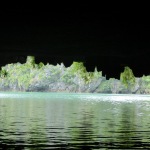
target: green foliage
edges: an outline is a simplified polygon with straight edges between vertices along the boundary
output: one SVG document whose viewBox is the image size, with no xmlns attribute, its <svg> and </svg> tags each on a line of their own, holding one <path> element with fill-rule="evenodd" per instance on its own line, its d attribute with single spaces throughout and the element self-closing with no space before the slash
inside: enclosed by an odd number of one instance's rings
<svg viewBox="0 0 150 150">
<path fill-rule="evenodd" d="M 144 88 L 148 90 L 148 88 L 150 92 L 150 75 L 148 76 L 143 76 L 142 79 L 142 88 Z"/>
<path fill-rule="evenodd" d="M 135 83 L 135 77 L 132 71 L 129 67 L 125 67 L 124 72 L 121 73 L 120 78 L 121 82 L 127 87 L 129 88 L 129 87 L 134 85 Z"/>
<path fill-rule="evenodd" d="M 17 87 L 21 90 L 25 90 L 28 89 L 29 86 L 33 78 L 36 76 L 37 72 L 38 69 L 32 66 L 36 66 L 35 62 L 34 57 L 27 57 L 27 62 L 24 64 L 17 63 L 13 64 L 9 64 L 3 67 L 2 66 L 2 70 L 6 70 L 4 71 L 7 72 L 7 76 L 5 78 L 5 85 L 8 85 L 13 88 L 13 87 Z"/>
<path fill-rule="evenodd" d="M 102 77 L 102 71 L 99 72 L 98 73 L 97 68 L 96 66 L 93 74 L 93 78 L 98 78 Z"/>
<path fill-rule="evenodd" d="M 6 70 L 4 69 L 3 68 L 0 72 L 0 77 L 3 78 L 7 76 L 8 74 Z"/>
<path fill-rule="evenodd" d="M 40 68 L 44 67 L 44 63 L 40 62 L 38 65 L 38 68 Z"/>
<path fill-rule="evenodd" d="M 74 63 L 70 66 L 69 71 L 71 74 L 75 74 L 80 77 L 86 82 L 84 83 L 89 83 L 90 82 L 94 79 L 96 79 L 102 76 L 102 72 L 98 72 L 96 67 L 94 72 L 87 72 L 87 71 L 83 63 L 84 62 L 72 62 Z"/>
<path fill-rule="evenodd" d="M 86 68 L 82 62 L 73 62 L 73 63 L 70 67 L 66 68 L 63 64 L 54 66 L 49 64 L 45 65 L 42 62 L 38 64 L 35 64 L 35 58 L 32 56 L 28 56 L 27 59 L 26 63 L 22 64 L 21 63 L 9 64 L 3 67 L 1 71 L 0 72 L 1 81 L 0 82 L 3 83 L 9 87 L 13 89 L 17 89 L 18 88 L 21 90 L 25 91 L 29 89 L 30 85 L 40 84 L 43 83 L 49 85 L 47 84 L 58 82 L 63 82 L 66 84 L 72 85 L 77 84 L 87 84 L 91 82 L 93 80 L 97 79 L 102 76 L 102 72 L 98 72 L 96 67 L 94 72 L 87 72 Z"/>
<path fill-rule="evenodd" d="M 86 72 L 84 78 L 86 82 L 86 83 L 90 83 L 91 81 L 99 78 L 102 77 L 102 72 L 98 72 L 96 67 L 94 71 L 95 72 Z"/>
<path fill-rule="evenodd" d="M 87 76 L 87 72 L 85 67 L 83 63 L 84 62 L 73 62 L 73 64 L 69 67 L 68 71 L 67 75 L 68 73 L 67 77 L 68 75 L 71 76 L 75 76 L 75 75 L 82 79 L 86 82 L 88 80 Z"/>
<path fill-rule="evenodd" d="M 74 76 L 68 73 L 65 73 L 61 78 L 62 81 L 68 84 L 74 83 L 73 82 L 73 80 Z"/>
<path fill-rule="evenodd" d="M 27 56 L 26 64 L 28 64 L 30 66 L 35 67 L 35 57 L 33 56 Z"/>
<path fill-rule="evenodd" d="M 12 64 L 10 68 L 10 66 L 6 66 L 7 69 L 9 73 L 9 75 L 7 79 L 10 85 L 11 84 L 15 84 L 13 85 L 17 84 L 19 88 L 26 88 L 24 89 L 28 88 L 31 77 L 30 74 L 32 70 L 31 70 L 27 64 L 21 64 L 23 65 L 19 64 L 13 64 L 13 66 Z"/>
<path fill-rule="evenodd" d="M 150 82 L 150 76 L 144 76 L 143 74 L 142 80 L 146 82 Z"/>
<path fill-rule="evenodd" d="M 86 73 L 86 69 L 83 63 L 84 62 L 73 62 L 73 63 L 70 67 L 69 71 L 73 74 L 76 73 L 80 73 L 78 72 L 82 73 Z"/>
</svg>

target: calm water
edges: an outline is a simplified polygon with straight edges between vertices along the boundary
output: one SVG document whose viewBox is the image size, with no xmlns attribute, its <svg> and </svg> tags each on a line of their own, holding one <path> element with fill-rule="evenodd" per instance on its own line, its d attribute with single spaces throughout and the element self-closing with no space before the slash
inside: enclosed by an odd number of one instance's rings
<svg viewBox="0 0 150 150">
<path fill-rule="evenodd" d="M 28 150 L 53 149 L 84 149 L 89 150 L 104 149 L 150 149 L 150 96 L 134 95 L 115 95 L 93 94 L 87 94 L 43 93 L 0 93 L 0 149 L 24 149 Z"/>
</svg>

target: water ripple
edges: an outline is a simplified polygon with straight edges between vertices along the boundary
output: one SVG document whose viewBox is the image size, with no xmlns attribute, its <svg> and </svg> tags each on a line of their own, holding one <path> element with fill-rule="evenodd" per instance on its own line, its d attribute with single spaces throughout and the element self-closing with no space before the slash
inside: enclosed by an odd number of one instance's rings
<svg viewBox="0 0 150 150">
<path fill-rule="evenodd" d="M 17 93 L 0 93 L 0 149 L 30 149 L 34 150 L 43 149 L 110 149 L 150 149 L 150 122 L 149 124 L 150 116 L 150 96 L 127 95 L 85 94 L 69 94 L 29 93 L 21 95 Z"/>
</svg>

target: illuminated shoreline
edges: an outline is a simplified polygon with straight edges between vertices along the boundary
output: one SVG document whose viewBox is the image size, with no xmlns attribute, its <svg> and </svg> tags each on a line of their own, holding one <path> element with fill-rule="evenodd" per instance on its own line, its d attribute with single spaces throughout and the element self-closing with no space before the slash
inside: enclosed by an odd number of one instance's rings
<svg viewBox="0 0 150 150">
<path fill-rule="evenodd" d="M 150 94 L 150 76 L 144 76 L 139 78 L 135 77 L 132 71 L 129 67 L 125 67 L 125 71 L 120 74 L 120 80 L 113 78 L 107 79 L 102 75 L 102 71 L 98 71 L 96 66 L 94 72 L 87 72 L 86 68 L 82 62 L 75 62 L 69 67 L 65 67 L 63 63 L 59 64 L 55 66 L 50 64 L 44 65 L 42 62 L 38 64 L 35 63 L 35 58 L 32 56 L 28 56 L 26 63 L 22 64 L 21 63 L 9 64 L 1 68 L 0 75 L 0 91 L 23 92 L 56 92 L 79 93 L 91 93 L 122 94 Z"/>
</svg>

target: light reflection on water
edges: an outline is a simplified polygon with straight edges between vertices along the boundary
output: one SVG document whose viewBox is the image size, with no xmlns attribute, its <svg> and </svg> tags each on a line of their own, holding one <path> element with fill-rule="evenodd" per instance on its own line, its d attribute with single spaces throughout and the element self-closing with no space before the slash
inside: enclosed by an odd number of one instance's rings
<svg viewBox="0 0 150 150">
<path fill-rule="evenodd" d="M 137 149 L 139 148 L 146 149 L 150 148 L 150 95 L 118 95 L 96 94 L 76 94 L 54 93 L 0 93 L 0 144 L 3 149 L 11 148 L 26 149 L 59 149 L 57 148 L 66 149 L 98 149 L 102 148 L 107 149 Z"/>
</svg>

